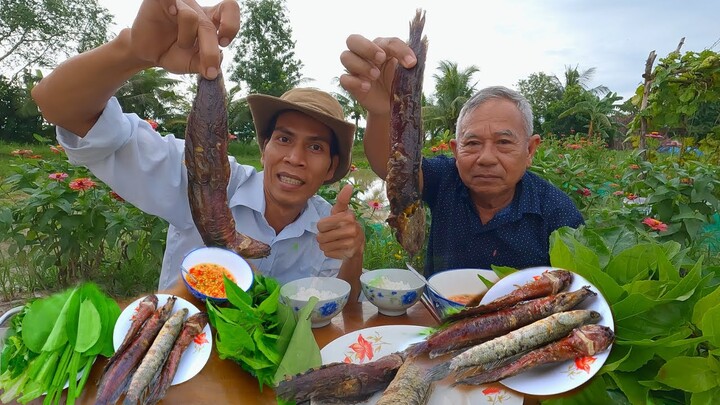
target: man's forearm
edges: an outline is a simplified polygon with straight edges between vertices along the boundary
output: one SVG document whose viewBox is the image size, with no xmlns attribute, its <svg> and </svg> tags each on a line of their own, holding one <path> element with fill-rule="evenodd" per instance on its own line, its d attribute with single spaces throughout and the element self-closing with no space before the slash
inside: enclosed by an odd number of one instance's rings
<svg viewBox="0 0 720 405">
<path fill-rule="evenodd" d="M 133 56 L 130 50 L 130 31 L 126 28 L 115 39 L 95 49 L 75 56 L 62 63 L 51 73 L 39 82 L 32 92 L 32 96 L 46 120 L 83 137 L 95 123 L 102 112 L 107 102 L 124 83 L 135 74 L 151 66 Z"/>
<path fill-rule="evenodd" d="M 363 255 L 360 253 L 351 258 L 343 260 L 342 264 L 339 271 L 338 278 L 345 280 L 351 285 L 351 291 L 348 300 L 353 302 L 357 301 L 361 290 L 360 277 L 362 273 Z"/>
<path fill-rule="evenodd" d="M 376 115 L 369 115 L 363 140 L 365 154 L 372 169 L 383 181 L 387 176 L 387 164 L 389 159 L 390 149 L 389 133 L 390 127 L 390 115 L 384 115 L 380 116 Z"/>
</svg>

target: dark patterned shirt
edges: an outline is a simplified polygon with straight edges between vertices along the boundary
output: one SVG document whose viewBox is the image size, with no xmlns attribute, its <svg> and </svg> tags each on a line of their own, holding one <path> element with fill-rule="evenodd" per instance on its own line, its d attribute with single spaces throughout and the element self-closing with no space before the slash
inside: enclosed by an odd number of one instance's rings
<svg viewBox="0 0 720 405">
<path fill-rule="evenodd" d="M 475 268 L 490 269 L 490 265 L 508 266 L 520 269 L 529 267 L 550 265 L 549 252 L 549 236 L 555 230 L 564 226 L 577 227 L 584 223 L 583 217 L 570 198 L 558 188 L 531 172 L 526 172 L 518 184 L 511 204 L 501 210 L 487 223 L 483 224 L 469 195 L 469 191 L 460 178 L 454 158 L 442 156 L 423 160 L 423 198 L 431 210 L 431 224 L 424 271 L 427 276 L 443 270 L 461 268 Z"/>
</svg>

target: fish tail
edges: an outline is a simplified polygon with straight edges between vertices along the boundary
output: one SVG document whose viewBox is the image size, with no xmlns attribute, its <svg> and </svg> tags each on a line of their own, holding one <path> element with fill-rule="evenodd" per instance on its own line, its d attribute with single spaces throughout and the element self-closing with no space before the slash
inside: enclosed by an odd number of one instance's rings
<svg viewBox="0 0 720 405">
<path fill-rule="evenodd" d="M 443 379 L 447 377 L 451 372 L 450 367 L 450 363 L 451 362 L 447 361 L 436 365 L 429 369 L 427 373 L 427 377 L 429 381 L 438 381 Z"/>
</svg>

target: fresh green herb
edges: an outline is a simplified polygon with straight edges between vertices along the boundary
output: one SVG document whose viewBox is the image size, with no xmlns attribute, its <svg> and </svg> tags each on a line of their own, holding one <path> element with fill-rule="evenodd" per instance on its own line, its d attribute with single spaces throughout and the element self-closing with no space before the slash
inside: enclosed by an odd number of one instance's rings
<svg viewBox="0 0 720 405">
<path fill-rule="evenodd" d="M 306 305 L 297 320 L 292 309 L 280 301 L 280 286 L 275 279 L 256 274 L 254 284 L 247 293 L 228 279 L 224 280 L 229 303 L 225 306 L 217 306 L 210 301 L 206 301 L 210 322 L 216 331 L 216 348 L 221 359 L 232 359 L 259 381 L 261 391 L 265 384 L 271 387 L 275 385 L 277 375 L 284 373 L 298 373 L 312 366 L 320 365 L 319 349 L 312 334 L 309 315 L 316 301 Z"/>
<path fill-rule="evenodd" d="M 86 283 L 75 288 L 27 303 L 22 310 L 12 320 L 11 332 L 0 358 L 0 388 L 3 392 L 0 399 L 4 403 L 16 400 L 21 403 L 26 403 L 46 393 L 43 404 L 59 403 L 65 383 L 69 385 L 66 404 L 73 404 L 87 380 L 90 369 L 98 354 L 112 355 L 112 330 L 120 312 L 119 305 L 91 283 Z"/>
<path fill-rule="evenodd" d="M 564 398 L 543 401 L 543 404 L 586 404 L 594 398 L 596 403 L 681 403 L 704 404 L 715 403 L 720 395 L 720 299 L 719 268 L 704 267 L 701 259 L 696 262 L 688 262 L 686 253 L 677 242 L 660 243 L 653 239 L 644 239 L 619 227 L 595 231 L 582 227 L 578 229 L 562 228 L 552 234 L 550 254 L 552 265 L 570 270 L 585 278 L 596 286 L 610 304 L 614 318 L 616 339 L 607 361 L 589 385 Z"/>
<path fill-rule="evenodd" d="M 477 277 L 482 281 L 486 288 L 491 288 L 495 283 L 489 280 L 483 276 L 479 274 L 477 274 Z"/>
</svg>

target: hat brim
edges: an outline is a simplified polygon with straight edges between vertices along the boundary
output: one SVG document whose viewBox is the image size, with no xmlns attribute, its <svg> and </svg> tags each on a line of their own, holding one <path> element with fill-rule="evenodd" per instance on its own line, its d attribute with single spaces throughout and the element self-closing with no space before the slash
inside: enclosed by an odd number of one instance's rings
<svg viewBox="0 0 720 405">
<path fill-rule="evenodd" d="M 343 178 L 348 172 L 350 168 L 355 126 L 352 124 L 316 110 L 272 96 L 259 94 L 247 96 L 247 101 L 252 115 L 255 128 L 257 141 L 262 150 L 265 143 L 271 136 L 271 130 L 270 126 L 273 119 L 282 111 L 293 110 L 301 112 L 315 119 L 329 127 L 333 132 L 337 141 L 339 162 L 333 177 L 323 184 L 331 184 Z"/>
</svg>

